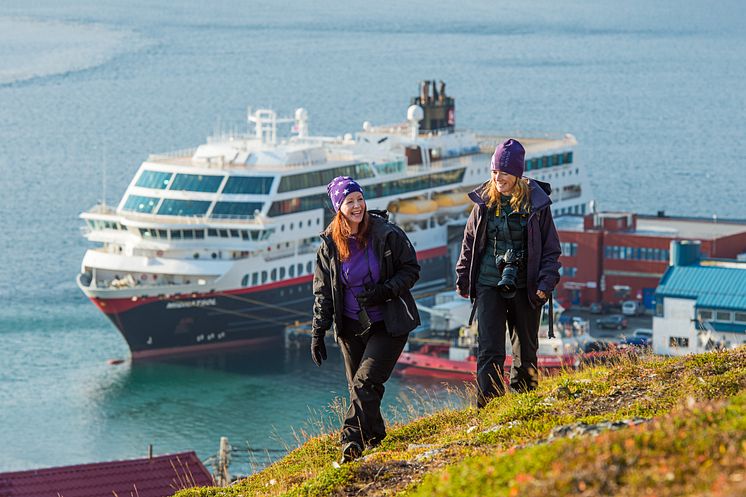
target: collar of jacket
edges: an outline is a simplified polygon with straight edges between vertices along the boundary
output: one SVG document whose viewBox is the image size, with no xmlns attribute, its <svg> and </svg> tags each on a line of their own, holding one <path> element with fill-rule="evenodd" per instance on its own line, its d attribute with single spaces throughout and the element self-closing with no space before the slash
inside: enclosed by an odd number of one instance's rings
<svg viewBox="0 0 746 497">
<path fill-rule="evenodd" d="M 549 196 L 551 192 L 551 186 L 545 182 L 529 178 L 530 195 L 531 211 L 533 213 L 549 206 L 552 202 Z M 469 198 L 475 203 L 481 207 L 486 207 L 486 190 L 491 180 L 488 180 L 474 189 L 473 191 L 468 194 Z"/>
</svg>

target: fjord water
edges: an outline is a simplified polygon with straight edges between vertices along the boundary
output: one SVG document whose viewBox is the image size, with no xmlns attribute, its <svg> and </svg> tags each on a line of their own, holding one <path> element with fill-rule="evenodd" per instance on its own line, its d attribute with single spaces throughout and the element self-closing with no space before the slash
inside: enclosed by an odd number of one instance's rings
<svg viewBox="0 0 746 497">
<path fill-rule="evenodd" d="M 284 0 L 205 2 L 78 0 L 73 2 L 4 0 L 0 8 L 0 301 L 0 471 L 144 456 L 150 442 L 158 453 L 195 449 L 203 459 L 216 451 L 220 435 L 259 449 L 280 449 L 293 427 L 302 428 L 310 414 L 346 392 L 341 365 L 336 358 L 317 370 L 304 354 L 287 356 L 283 351 L 242 356 L 212 356 L 199 360 L 110 366 L 106 359 L 126 357 L 126 345 L 113 327 L 73 284 L 87 243 L 80 235 L 78 214 L 103 198 L 116 204 L 146 154 L 194 146 L 215 130 L 243 129 L 246 107 L 272 106 L 283 115 L 302 105 L 309 110 L 311 131 L 339 134 L 359 129 L 364 119 L 376 123 L 401 121 L 419 79 L 444 79 L 456 100 L 458 125 L 485 131 L 571 132 L 580 140 L 575 159 L 586 165 L 599 208 L 688 215 L 745 218 L 744 185 L 746 82 L 746 12 L 741 1 L 580 1 L 345 2 Z M 413 384 L 394 379 L 388 384 L 386 405 L 395 405 Z"/>
</svg>

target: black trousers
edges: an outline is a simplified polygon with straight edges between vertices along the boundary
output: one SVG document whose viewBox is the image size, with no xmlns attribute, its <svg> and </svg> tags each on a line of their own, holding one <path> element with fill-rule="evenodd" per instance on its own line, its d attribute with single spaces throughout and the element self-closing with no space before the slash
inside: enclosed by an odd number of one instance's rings
<svg viewBox="0 0 746 497">
<path fill-rule="evenodd" d="M 534 309 L 530 303 L 525 289 L 518 289 L 514 298 L 506 299 L 501 296 L 496 287 L 477 285 L 477 307 L 476 316 L 478 320 L 478 352 L 477 365 L 478 407 L 483 407 L 494 397 L 505 394 L 504 375 L 504 362 L 506 355 L 506 329 L 510 334 L 512 349 L 512 364 L 510 378 L 510 389 L 517 391 L 527 391 L 535 389 L 538 384 L 537 356 L 538 348 L 538 331 L 542 309 Z"/>
<path fill-rule="evenodd" d="M 338 341 L 343 356 L 350 397 L 350 403 L 342 429 L 341 440 L 344 443 L 355 441 L 363 447 L 367 445 L 377 445 L 386 435 L 386 429 L 380 410 L 381 402 L 385 391 L 384 384 L 389 378 L 406 343 L 408 335 L 393 337 L 386 331 L 384 322 L 373 323 L 369 332 L 362 336 L 355 335 L 360 329 L 357 321 L 345 318 Z"/>
</svg>

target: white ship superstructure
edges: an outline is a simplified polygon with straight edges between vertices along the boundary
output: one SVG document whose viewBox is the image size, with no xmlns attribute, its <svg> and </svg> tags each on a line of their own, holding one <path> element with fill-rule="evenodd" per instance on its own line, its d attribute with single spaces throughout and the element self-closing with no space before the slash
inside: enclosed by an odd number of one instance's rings
<svg viewBox="0 0 746 497">
<path fill-rule="evenodd" d="M 423 269 L 418 289 L 440 289 L 449 279 L 447 227 L 464 220 L 472 206 L 465 193 L 489 177 L 489 158 L 496 145 L 506 137 L 481 135 L 455 129 L 452 97 L 438 96 L 423 95 L 413 100 L 404 123 L 377 127 L 365 122 L 362 132 L 338 137 L 310 135 L 307 111 L 299 108 L 292 119 L 282 119 L 266 108 L 249 113 L 254 133 L 213 137 L 196 149 L 150 156 L 139 168 L 116 209 L 101 204 L 84 213 L 86 238 L 101 245 L 86 252 L 78 280 L 80 288 L 114 323 L 127 340 L 134 358 L 229 346 L 248 345 L 281 337 L 279 331 L 288 323 L 309 319 L 311 311 L 311 280 L 320 233 L 332 217 L 325 186 L 334 176 L 351 175 L 363 186 L 369 209 L 389 209 L 392 219 L 408 232 Z M 574 137 L 567 135 L 555 138 L 519 138 L 527 149 L 527 175 L 552 183 L 555 213 L 584 213 L 589 200 L 584 169 L 573 161 Z M 286 124 L 295 132 L 286 139 L 279 135 Z"/>
</svg>

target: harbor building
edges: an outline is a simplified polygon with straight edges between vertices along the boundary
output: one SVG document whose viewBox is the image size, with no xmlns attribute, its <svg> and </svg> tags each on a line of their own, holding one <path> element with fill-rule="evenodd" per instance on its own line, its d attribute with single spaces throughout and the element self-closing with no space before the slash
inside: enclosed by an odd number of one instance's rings
<svg viewBox="0 0 746 497">
<path fill-rule="evenodd" d="M 719 347 L 729 348 L 746 343 L 746 260 L 701 259 L 701 242 L 676 241 L 671 243 L 671 264 L 664 274 L 656 291 L 656 314 L 653 320 L 653 350 L 655 354 L 678 355 L 701 352 Z"/>
<path fill-rule="evenodd" d="M 673 217 L 661 212 L 654 216 L 623 212 L 596 212 L 581 216 L 561 216 L 555 219 L 562 247 L 562 280 L 557 289 L 557 297 L 564 306 L 580 305 L 585 306 L 595 302 L 615 304 L 630 300 L 640 302 L 648 312 L 653 312 L 655 305 L 655 292 L 659 282 L 669 265 L 671 241 L 680 240 L 698 240 L 703 257 L 711 258 L 735 259 L 746 251 L 746 222 L 722 220 L 713 218 Z"/>
</svg>

